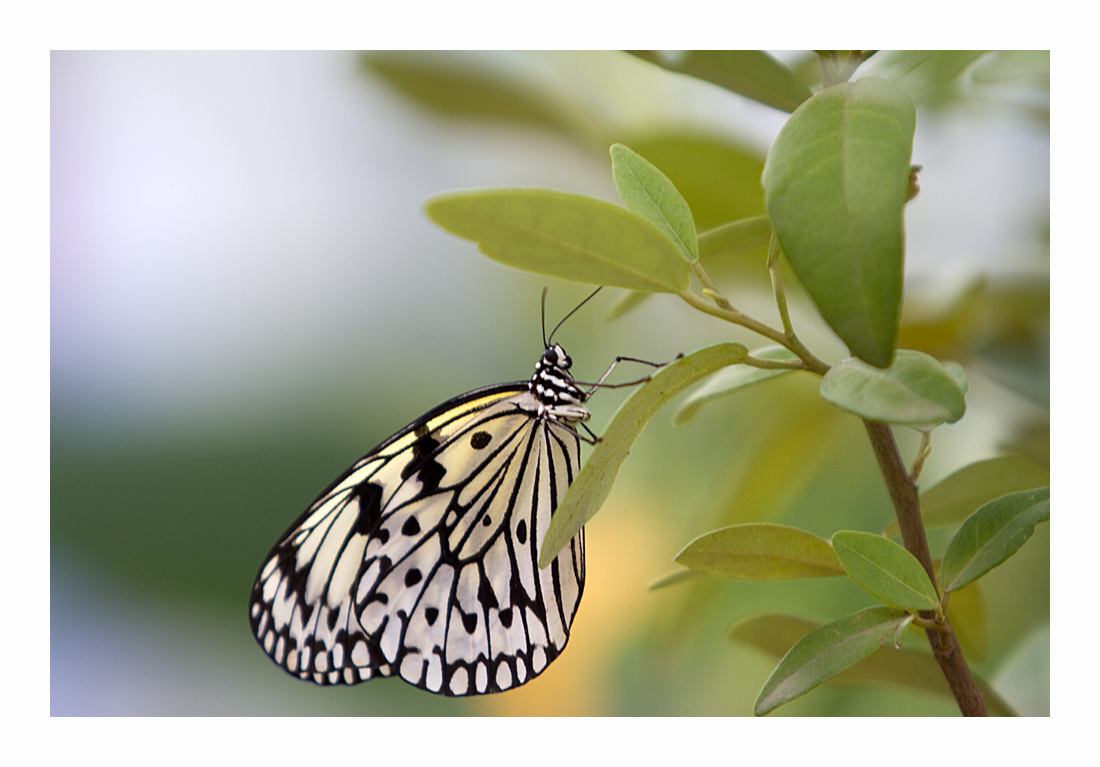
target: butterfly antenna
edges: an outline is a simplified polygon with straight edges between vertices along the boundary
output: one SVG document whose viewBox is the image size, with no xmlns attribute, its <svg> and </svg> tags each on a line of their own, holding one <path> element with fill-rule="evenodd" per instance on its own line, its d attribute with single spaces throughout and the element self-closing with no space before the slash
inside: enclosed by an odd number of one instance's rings
<svg viewBox="0 0 1100 767">
<path fill-rule="evenodd" d="M 547 341 L 545 330 L 545 303 L 548 290 L 548 287 L 544 287 L 542 293 L 541 302 L 542 312 L 541 310 L 542 322 L 542 336 L 544 343 L 544 348 L 548 349 L 549 345 Z"/>
<path fill-rule="evenodd" d="M 590 300 L 604 287 L 600 286 L 594 291 L 563 318 L 555 327 L 551 333 L 549 340 L 552 340 L 554 335 L 564 322 L 567 320 Z M 544 289 L 543 296 L 543 314 L 545 318 L 545 301 L 546 289 Z M 549 342 L 544 339 L 545 348 L 549 348 Z"/>
</svg>

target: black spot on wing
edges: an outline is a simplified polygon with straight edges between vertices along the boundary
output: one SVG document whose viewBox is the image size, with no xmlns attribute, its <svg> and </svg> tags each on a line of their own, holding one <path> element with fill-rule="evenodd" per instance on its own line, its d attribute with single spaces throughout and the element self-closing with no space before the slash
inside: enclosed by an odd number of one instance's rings
<svg viewBox="0 0 1100 767">
<path fill-rule="evenodd" d="M 434 607 L 426 608 L 424 615 L 427 622 L 429 626 L 433 626 L 438 617 L 439 613 L 438 609 Z"/>
<path fill-rule="evenodd" d="M 487 610 L 499 607 L 499 603 L 494 592 L 491 584 L 486 576 L 482 573 L 478 590 L 478 599 L 481 605 Z"/>
<path fill-rule="evenodd" d="M 525 520 L 521 519 L 518 524 L 516 530 L 516 537 L 521 546 L 527 542 L 527 526 Z"/>
<path fill-rule="evenodd" d="M 470 444 L 473 449 L 478 450 L 484 449 L 491 442 L 491 435 L 484 431 L 477 431 L 471 437 Z"/>
<path fill-rule="evenodd" d="M 373 532 L 381 513 L 381 501 L 383 490 L 381 486 L 372 482 L 363 482 L 352 491 L 352 499 L 358 500 L 360 512 L 355 524 L 353 533 L 369 535 Z"/>
<path fill-rule="evenodd" d="M 422 581 L 422 575 L 420 570 L 416 568 L 410 568 L 406 573 L 404 581 L 406 587 L 411 587 Z"/>
<path fill-rule="evenodd" d="M 417 534 L 422 530 L 419 523 L 415 516 L 411 516 L 403 525 L 401 531 L 404 536 L 413 536 Z"/>
<path fill-rule="evenodd" d="M 402 470 L 401 475 L 402 479 L 407 479 L 415 474 L 422 486 L 422 493 L 431 494 L 438 490 L 439 484 L 446 472 L 445 468 L 435 460 L 434 453 L 440 444 L 424 426 L 417 431 L 417 438 L 411 446 L 412 457 Z"/>
</svg>

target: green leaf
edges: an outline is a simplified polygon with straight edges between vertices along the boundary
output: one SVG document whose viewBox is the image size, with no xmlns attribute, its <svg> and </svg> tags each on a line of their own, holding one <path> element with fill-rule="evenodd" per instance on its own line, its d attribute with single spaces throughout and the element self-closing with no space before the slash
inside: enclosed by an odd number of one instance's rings
<svg viewBox="0 0 1100 767">
<path fill-rule="evenodd" d="M 946 526 L 960 522 L 984 504 L 1009 493 L 1037 488 L 1049 484 L 1050 472 L 1018 456 L 1002 456 L 969 464 L 948 476 L 934 486 L 922 493 L 920 499 L 922 514 L 926 527 Z"/>
<path fill-rule="evenodd" d="M 899 51 L 881 52 L 872 59 L 875 71 L 880 72 L 909 94 L 915 103 L 935 103 L 950 100 L 958 90 L 954 85 L 959 76 L 983 55 L 984 51 L 940 50 L 936 51 Z"/>
<path fill-rule="evenodd" d="M 684 569 L 675 572 L 661 578 L 649 586 L 648 591 L 654 591 L 694 579 L 698 577 L 702 574 L 694 570 Z"/>
<path fill-rule="evenodd" d="M 607 321 L 611 321 L 620 317 L 631 311 L 653 295 L 652 293 L 640 291 L 628 291 L 620 296 L 607 312 L 604 318 Z"/>
<path fill-rule="evenodd" d="M 764 157 L 756 151 L 736 144 L 723 137 L 714 137 L 685 132 L 660 134 L 632 134 L 620 140 L 660 169 L 671 181 L 689 204 L 698 232 L 735 220 L 763 215 L 765 211 L 763 192 L 760 181 Z"/>
<path fill-rule="evenodd" d="M 969 379 L 962 365 L 952 360 L 944 360 L 941 364 L 945 370 L 952 378 L 955 382 L 964 396 L 969 393 Z"/>
<path fill-rule="evenodd" d="M 934 658 L 927 654 L 904 649 L 874 653 L 829 680 L 828 684 L 855 685 L 889 685 L 917 691 L 933 693 L 945 699 L 954 700 L 954 696 Z M 756 648 L 778 660 L 800 639 L 819 626 L 818 622 L 794 616 L 767 614 L 748 618 L 735 625 L 729 634 L 730 639 Z M 975 679 L 981 688 L 990 713 L 1003 716 L 1011 716 L 1015 714 L 1001 697 L 980 678 Z"/>
<path fill-rule="evenodd" d="M 880 600 L 897 607 L 910 610 L 933 610 L 939 605 L 939 596 L 927 573 L 915 557 L 897 543 L 880 535 L 858 531 L 839 531 L 832 536 L 833 549 L 851 579 L 863 589 Z"/>
<path fill-rule="evenodd" d="M 980 84 L 1028 86 L 1049 90 L 1050 72 L 1050 50 L 1002 50 L 993 52 L 974 65 L 969 73 L 972 81 Z"/>
<path fill-rule="evenodd" d="M 823 316 L 856 357 L 878 367 L 889 366 L 896 348 L 901 304 L 904 248 L 903 213 L 908 194 L 915 111 L 909 96 L 890 83 L 873 77 L 824 89 L 798 108 L 781 130 L 769 152 L 763 174 L 766 204 L 784 253 Z"/>
<path fill-rule="evenodd" d="M 681 247 L 684 257 L 690 262 L 698 261 L 699 253 L 695 224 L 689 205 L 666 175 L 641 156 L 622 144 L 613 144 L 610 149 L 613 178 L 618 192 L 628 209 L 650 222 L 667 237 Z"/>
<path fill-rule="evenodd" d="M 628 51 L 636 56 L 666 69 L 710 82 L 764 104 L 789 112 L 811 96 L 810 90 L 791 70 L 762 51 L 745 51 L 716 50 L 712 51 Z"/>
<path fill-rule="evenodd" d="M 988 625 L 988 613 L 985 599 L 980 582 L 974 581 L 961 589 L 952 593 L 946 609 L 947 617 L 968 661 L 972 663 L 982 663 L 987 659 L 989 646 Z"/>
<path fill-rule="evenodd" d="M 955 591 L 976 580 L 1011 556 L 1030 538 L 1038 524 L 1049 521 L 1049 486 L 1005 495 L 982 506 L 964 522 L 949 544 L 941 568 L 941 580 L 944 591 Z"/>
<path fill-rule="evenodd" d="M 915 350 L 899 350 L 892 365 L 884 370 L 850 357 L 834 365 L 823 378 L 820 385 L 820 395 L 828 401 L 869 420 L 920 426 L 958 421 L 966 411 L 966 399 L 957 381 L 936 358 Z"/>
<path fill-rule="evenodd" d="M 771 223 L 767 216 L 763 215 L 728 222 L 703 232 L 698 236 L 699 254 L 700 258 L 710 261 L 739 255 L 751 251 L 768 242 L 772 233 Z"/>
<path fill-rule="evenodd" d="M 421 52 L 373 52 L 362 55 L 360 59 L 363 69 L 384 80 L 421 106 L 444 115 L 492 119 L 545 126 L 570 134 L 575 132 L 563 118 L 563 109 L 549 99 L 540 97 L 532 88 L 513 82 L 486 68 L 466 65 L 450 56 Z"/>
<path fill-rule="evenodd" d="M 540 189 L 496 189 L 445 194 L 431 198 L 424 206 L 429 217 L 442 227 L 462 237 L 476 241 L 484 254 L 498 261 L 525 270 L 579 282 L 654 292 L 678 292 L 688 286 L 690 268 L 677 246 L 651 224 L 634 213 L 613 204 L 580 195 Z"/>
<path fill-rule="evenodd" d="M 766 581 L 816 577 L 831 577 L 845 575 L 844 570 L 828 542 L 801 529 L 769 523 L 749 523 L 722 528 L 705 534 L 690 542 L 675 558 L 676 562 L 689 568 L 719 577 L 758 581 Z"/>
<path fill-rule="evenodd" d="M 548 566 L 558 553 L 597 512 L 610 492 L 615 479 L 631 447 L 650 419 L 674 396 L 717 369 L 739 362 L 748 352 L 741 344 L 723 343 L 700 349 L 665 366 L 655 373 L 650 380 L 640 387 L 621 405 L 583 468 L 556 509 L 541 545 L 539 563 L 540 568 Z"/>
<path fill-rule="evenodd" d="M 715 399 L 721 398 L 759 382 L 787 374 L 796 371 L 780 369 L 768 369 L 739 364 L 719 371 L 700 387 L 687 397 L 676 412 L 675 421 L 677 425 L 682 425 L 691 420 L 702 405 Z M 771 345 L 750 352 L 751 356 L 759 359 L 776 360 L 794 360 L 798 357 L 786 348 L 778 345 Z"/>
<path fill-rule="evenodd" d="M 782 659 L 762 688 L 754 707 L 754 714 L 760 716 L 805 693 L 875 652 L 912 617 L 909 613 L 889 607 L 872 607 L 815 629 L 798 641 Z"/>
</svg>

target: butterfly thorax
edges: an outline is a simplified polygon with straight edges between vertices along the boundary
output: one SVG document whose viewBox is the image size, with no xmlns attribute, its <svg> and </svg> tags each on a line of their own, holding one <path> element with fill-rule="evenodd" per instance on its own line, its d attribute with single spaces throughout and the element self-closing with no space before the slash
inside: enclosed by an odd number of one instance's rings
<svg viewBox="0 0 1100 767">
<path fill-rule="evenodd" d="M 572 363 L 571 359 L 559 343 L 547 348 L 535 367 L 535 372 L 529 383 L 529 390 L 539 401 L 544 412 L 559 422 L 574 423 L 587 420 L 591 415 L 584 405 L 588 395 L 577 386 L 568 370 Z"/>
</svg>

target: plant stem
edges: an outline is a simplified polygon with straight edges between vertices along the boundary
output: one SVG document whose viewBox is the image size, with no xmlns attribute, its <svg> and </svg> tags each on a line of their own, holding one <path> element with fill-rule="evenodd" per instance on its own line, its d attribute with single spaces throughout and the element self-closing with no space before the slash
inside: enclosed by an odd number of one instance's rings
<svg viewBox="0 0 1100 767">
<path fill-rule="evenodd" d="M 888 424 L 864 419 L 866 429 L 894 506 L 905 548 L 918 559 L 932 581 L 936 582 L 934 570 L 920 511 L 917 485 L 910 477 L 901 458 L 893 433 Z M 945 620 L 947 631 L 942 633 L 932 629 L 926 629 L 931 647 L 964 716 L 988 716 L 981 691 L 971 673 L 951 627 Z M 935 611 L 920 611 L 920 617 L 935 621 Z"/>
<path fill-rule="evenodd" d="M 681 298 L 695 308 L 703 312 L 746 328 L 763 336 L 786 346 L 786 339 L 783 333 L 753 319 L 731 307 L 727 308 L 711 304 L 686 288 L 678 293 Z"/>
<path fill-rule="evenodd" d="M 765 338 L 769 338 L 794 352 L 805 365 L 805 370 L 822 375 L 828 372 L 829 365 L 816 358 L 810 350 L 806 348 L 793 331 L 786 333 L 768 326 L 735 309 L 727 300 L 711 289 L 704 287 L 704 292 L 714 300 L 715 304 L 710 304 L 687 289 L 676 294 L 697 309 L 707 314 L 727 321 L 757 333 Z M 776 365 L 756 365 L 760 368 L 769 368 Z"/>
</svg>

